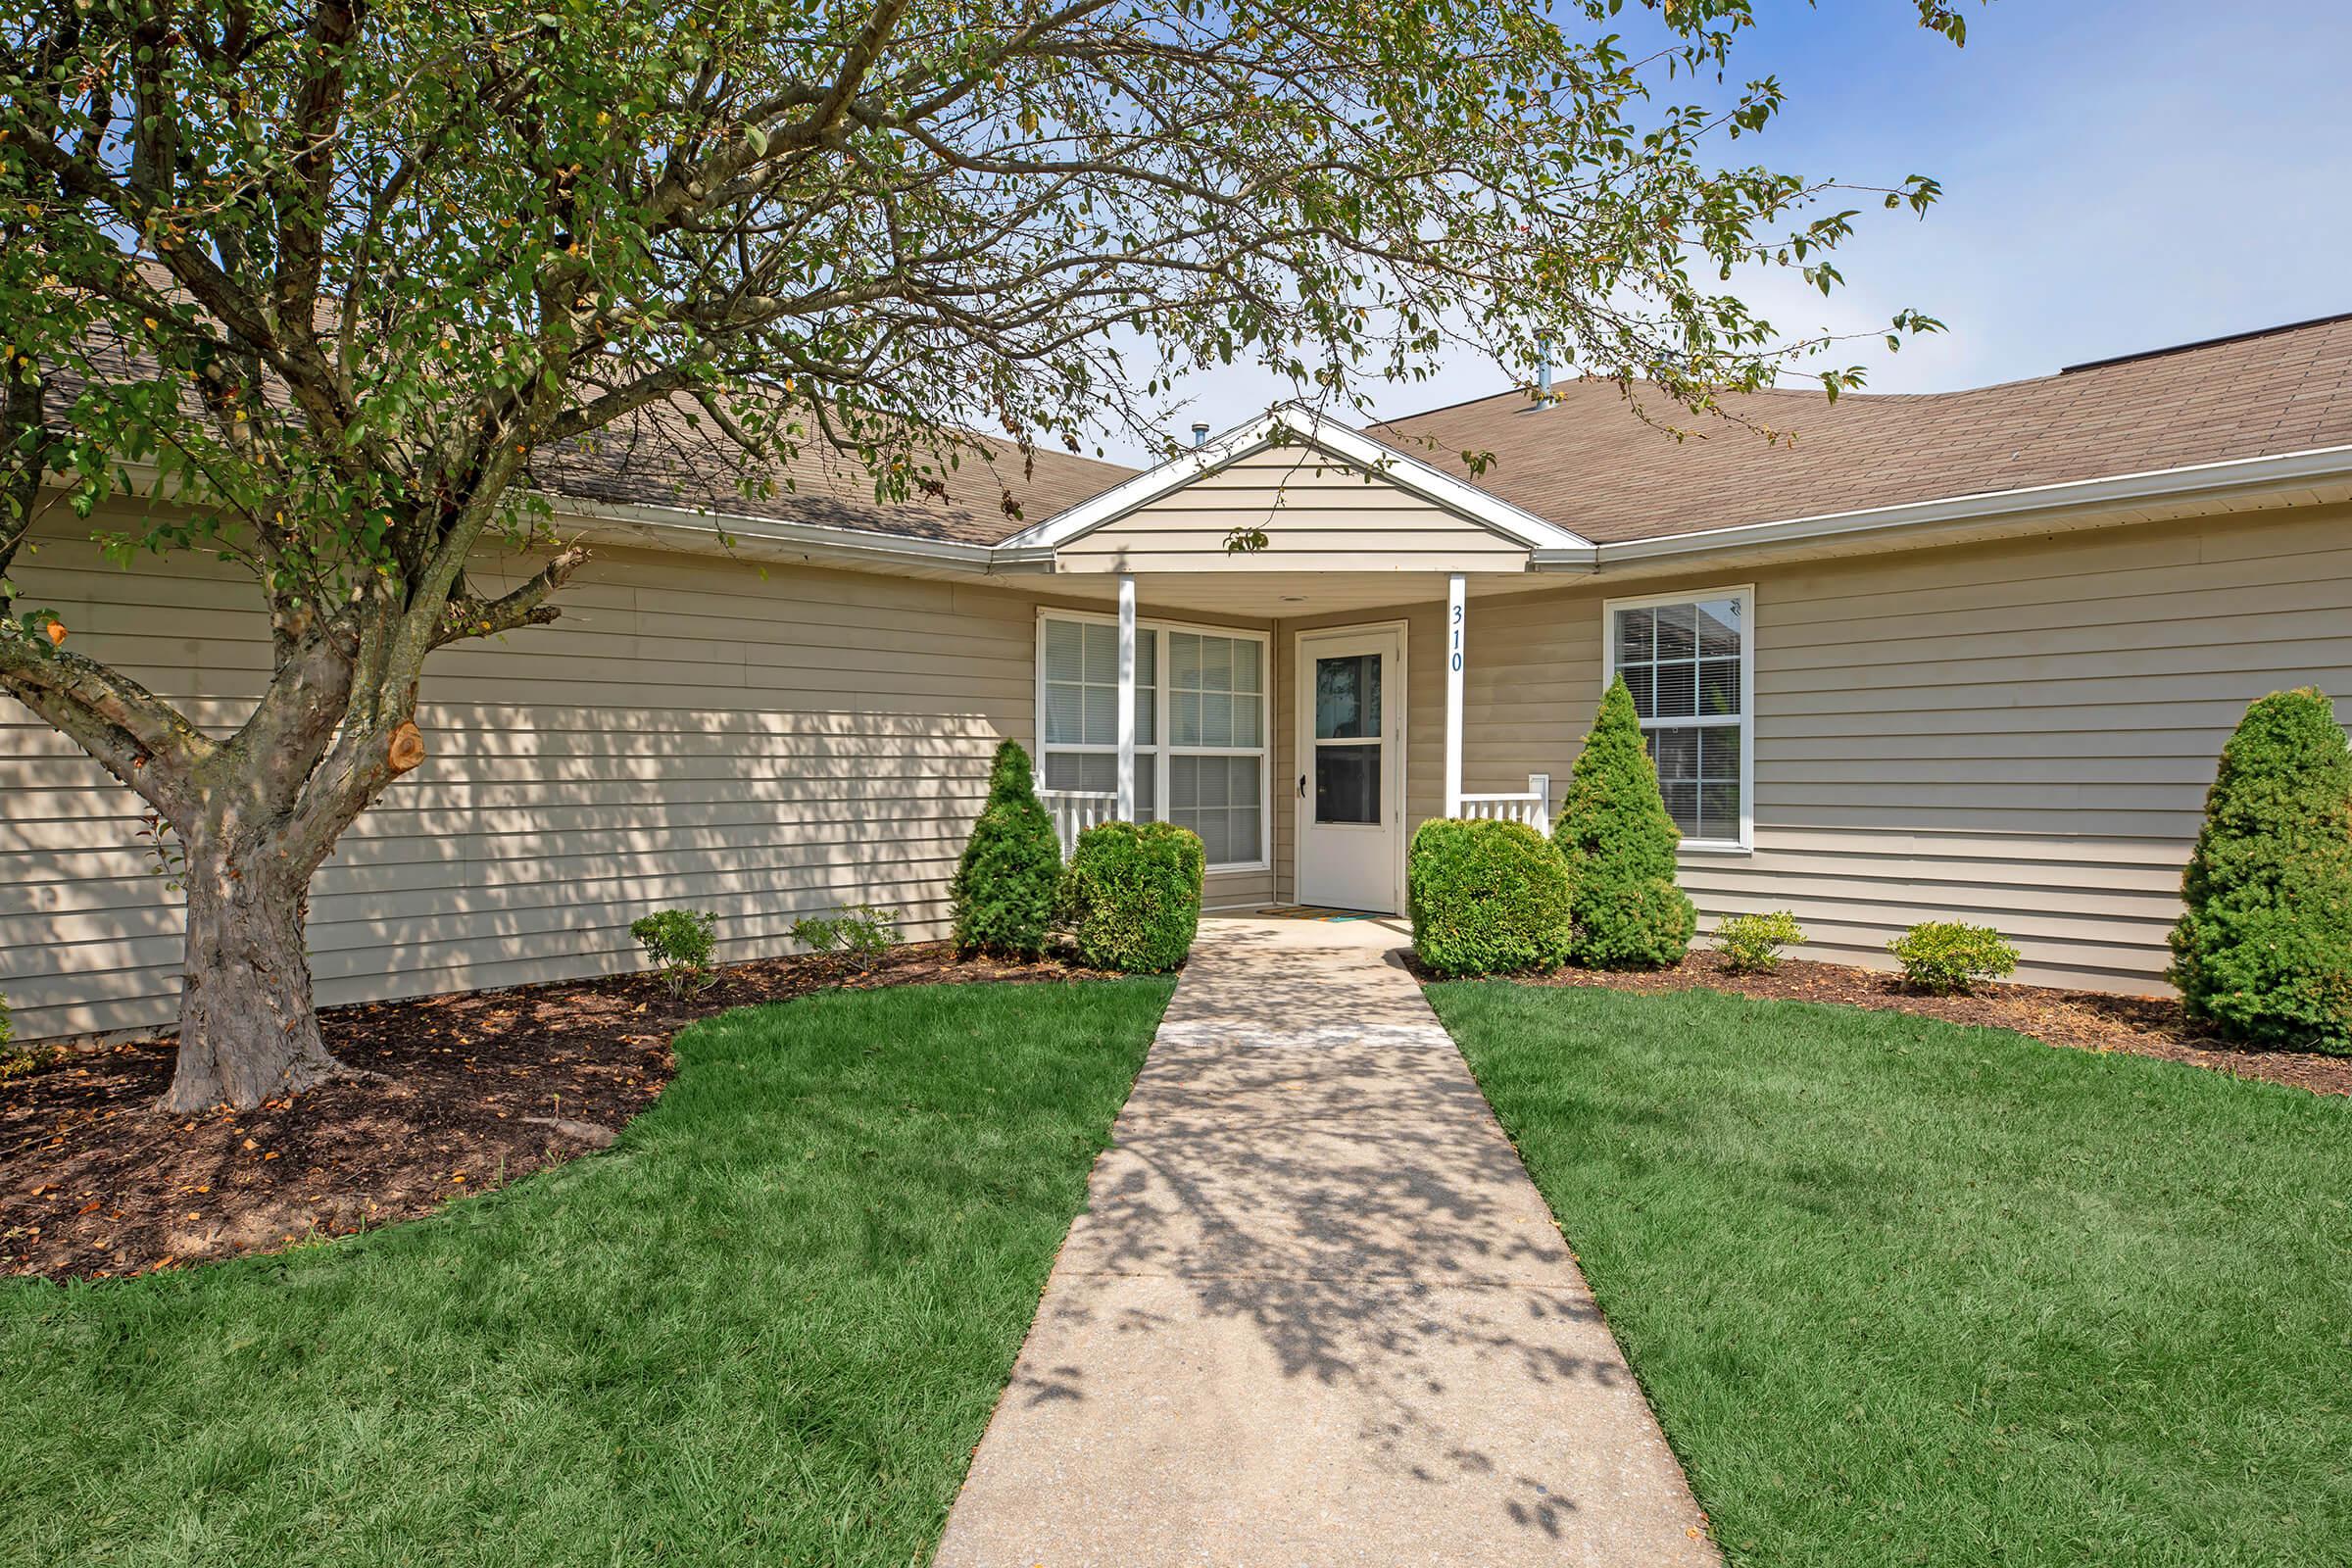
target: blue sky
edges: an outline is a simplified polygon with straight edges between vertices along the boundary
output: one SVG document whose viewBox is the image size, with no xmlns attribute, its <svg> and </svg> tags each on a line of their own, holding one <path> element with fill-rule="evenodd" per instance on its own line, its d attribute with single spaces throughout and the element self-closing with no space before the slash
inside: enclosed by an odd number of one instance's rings
<svg viewBox="0 0 2352 1568">
<path fill-rule="evenodd" d="M 2352 9 L 2339 0 L 2002 0 L 1972 10 L 1965 50 L 1920 31 L 1910 0 L 1758 0 L 1763 24 L 1743 39 L 1733 76 L 1779 75 L 1790 102 L 1770 133 L 1728 152 L 1785 170 L 1877 183 L 1923 172 L 1943 181 L 1944 197 L 1925 220 L 1872 212 L 1838 262 L 1850 284 L 1828 301 L 1786 280 L 1748 289 L 1748 300 L 1786 332 L 1871 327 L 1907 305 L 1943 318 L 1950 331 L 1891 354 L 1864 342 L 1831 357 L 1867 367 L 1874 391 L 1941 390 L 2046 373 L 2064 365 L 2352 309 Z M 1376 392 L 1377 412 L 1394 416 L 1503 389 L 1509 378 L 1494 366 L 1466 355 L 1445 364 L 1434 380 Z M 1236 368 L 1189 383 L 1197 415 L 1222 429 L 1286 394 L 1271 378 Z"/>
</svg>

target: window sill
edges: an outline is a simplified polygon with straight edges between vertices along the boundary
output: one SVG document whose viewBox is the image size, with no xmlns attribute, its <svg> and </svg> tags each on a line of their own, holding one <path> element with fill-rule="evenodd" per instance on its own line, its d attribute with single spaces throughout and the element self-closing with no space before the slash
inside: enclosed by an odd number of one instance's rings
<svg viewBox="0 0 2352 1568">
<path fill-rule="evenodd" d="M 1272 871 L 1272 861 L 1262 861 L 1226 864 L 1209 864 L 1204 867 L 1204 876 L 1216 876 L 1258 873 Z"/>
<path fill-rule="evenodd" d="M 1678 846 L 1678 853 L 1709 856 L 1740 857 L 1749 856 L 1754 853 L 1752 845 L 1730 841 L 1684 840 Z"/>
</svg>

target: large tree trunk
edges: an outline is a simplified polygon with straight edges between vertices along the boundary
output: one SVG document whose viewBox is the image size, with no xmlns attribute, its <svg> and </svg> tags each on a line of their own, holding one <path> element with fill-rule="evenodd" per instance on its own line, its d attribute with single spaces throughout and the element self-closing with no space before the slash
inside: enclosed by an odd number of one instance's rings
<svg viewBox="0 0 2352 1568">
<path fill-rule="evenodd" d="M 186 845 L 187 932 L 177 1066 L 162 1104 L 170 1112 L 197 1111 L 224 1102 L 240 1109 L 318 1084 L 341 1070 L 324 1048 L 313 1001 L 304 931 L 311 863 L 289 846 L 265 838 L 241 841 L 201 838 Z"/>
</svg>

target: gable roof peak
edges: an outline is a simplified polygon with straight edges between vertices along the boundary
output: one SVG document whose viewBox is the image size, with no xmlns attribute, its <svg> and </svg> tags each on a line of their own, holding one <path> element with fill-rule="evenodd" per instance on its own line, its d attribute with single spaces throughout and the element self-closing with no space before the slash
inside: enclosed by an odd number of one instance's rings
<svg viewBox="0 0 2352 1568">
<path fill-rule="evenodd" d="M 1370 435 L 1298 399 L 1276 404 L 1263 413 L 1004 540 L 1004 548 L 1056 546 L 1090 533 L 1192 483 L 1266 450 L 1295 443 L 1314 449 L 1341 464 L 1379 478 L 1445 511 L 1531 549 L 1559 550 L 1591 549 L 1587 539 Z"/>
</svg>

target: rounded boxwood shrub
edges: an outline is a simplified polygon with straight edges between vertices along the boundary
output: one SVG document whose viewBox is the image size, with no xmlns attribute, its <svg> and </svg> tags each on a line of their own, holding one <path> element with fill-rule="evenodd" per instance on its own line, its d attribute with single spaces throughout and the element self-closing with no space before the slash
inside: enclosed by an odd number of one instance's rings
<svg viewBox="0 0 2352 1568">
<path fill-rule="evenodd" d="M 1136 973 L 1167 972 L 1181 965 L 1198 932 L 1205 862 L 1202 842 L 1192 830 L 1161 822 L 1109 821 L 1081 833 L 1062 880 L 1060 909 L 1083 962 L 1095 967 Z"/>
<path fill-rule="evenodd" d="M 2222 754 L 2204 823 L 2182 881 L 2185 911 L 2171 936 L 2176 962 L 2169 973 L 2190 1013 L 2249 1042 L 2300 1049 L 2352 1053 L 2352 754 L 2326 696 L 2305 688 L 2265 697 L 2251 706 Z"/>
<path fill-rule="evenodd" d="M 998 748 L 992 767 L 989 798 L 977 819 L 951 885 L 954 937 L 958 950 L 1031 959 L 1043 952 L 1051 932 L 1061 866 L 1059 843 L 1050 814 L 1035 794 L 1030 757 L 1018 743 L 1007 739 Z"/>
<path fill-rule="evenodd" d="M 1631 695 L 1620 676 L 1607 688 L 1593 727 L 1574 764 L 1552 839 L 1567 867 L 1575 931 L 1570 956 L 1576 962 L 1594 967 L 1666 967 L 1682 961 L 1695 928 L 1695 907 L 1676 884 L 1676 849 L 1681 833 L 1666 810 Z"/>
<path fill-rule="evenodd" d="M 2004 978 L 2015 972 L 2020 956 L 2018 950 L 1991 928 L 1959 922 L 1925 921 L 1908 928 L 1902 936 L 1888 942 L 1887 950 L 1899 959 L 1907 982 L 1916 988 L 1939 995 L 1965 994 L 1981 981 Z"/>
<path fill-rule="evenodd" d="M 1719 920 L 1711 939 L 1727 969 L 1739 973 L 1767 973 L 1777 968 L 1785 947 L 1804 943 L 1805 934 L 1791 911 L 1735 914 Z"/>
<path fill-rule="evenodd" d="M 1562 859 L 1535 828 L 1509 821 L 1438 819 L 1426 822 L 1413 834 L 1408 857 L 1408 905 L 1416 953 L 1431 972 L 1446 976 L 1493 974 L 1552 967 L 1565 960 L 1571 945 L 1570 887 Z"/>
</svg>

